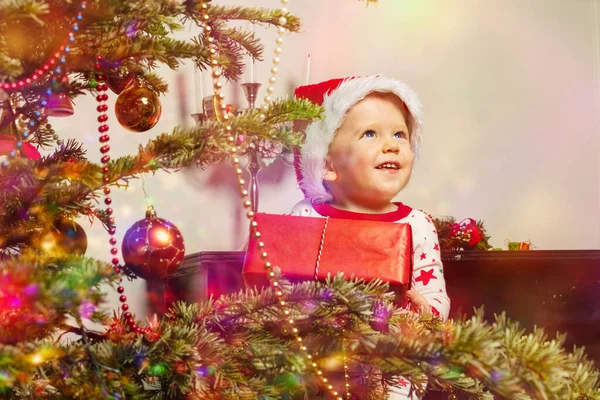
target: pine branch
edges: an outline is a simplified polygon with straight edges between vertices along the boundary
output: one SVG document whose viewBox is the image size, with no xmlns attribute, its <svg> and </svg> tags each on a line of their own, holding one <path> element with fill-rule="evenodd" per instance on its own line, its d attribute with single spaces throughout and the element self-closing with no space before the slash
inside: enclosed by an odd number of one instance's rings
<svg viewBox="0 0 600 400">
<path fill-rule="evenodd" d="M 0 298 L 10 302 L 11 307 L 3 307 L 0 311 L 0 343 L 10 344 L 27 340 L 36 340 L 49 338 L 58 328 L 67 326 L 67 317 L 80 318 L 80 307 L 83 303 L 86 310 L 86 318 L 95 322 L 104 322 L 105 315 L 97 309 L 104 301 L 101 291 L 96 290 L 88 293 L 90 289 L 98 288 L 101 282 L 110 283 L 115 278 L 110 265 L 96 261 L 62 254 L 51 255 L 28 251 L 21 255 L 1 262 L 0 267 L 1 285 Z"/>
<path fill-rule="evenodd" d="M 210 58 L 206 36 L 202 35 L 187 41 L 170 38 L 172 32 L 183 29 L 185 21 L 191 21 L 200 27 L 203 23 L 197 2 L 187 1 L 180 4 L 165 0 L 132 0 L 125 2 L 114 0 L 90 0 L 84 17 L 79 23 L 76 41 L 70 44 L 70 50 L 64 69 L 68 70 L 72 82 L 62 87 L 60 91 L 72 98 L 88 93 L 95 95 L 95 89 L 87 84 L 93 78 L 98 56 L 103 56 L 101 66 L 107 73 L 124 68 L 131 73 L 140 84 L 147 86 L 157 93 L 165 93 L 168 89 L 166 82 L 151 72 L 161 64 L 176 70 L 184 60 L 190 59 L 201 69 L 207 69 Z M 11 81 L 30 75 L 53 55 L 66 38 L 71 25 L 69 18 L 77 13 L 76 5 L 59 2 L 50 9 L 44 1 L 14 1 L 0 8 L 3 12 L 0 21 L 0 82 Z M 209 10 L 211 26 L 219 48 L 218 58 L 226 79 L 237 80 L 244 71 L 244 55 L 249 54 L 256 60 L 262 60 L 263 47 L 252 33 L 228 27 L 225 23 L 232 20 L 247 20 L 255 23 L 285 28 L 291 32 L 298 32 L 300 25 L 299 19 L 289 13 L 285 14 L 286 24 L 281 24 L 282 10 L 271 10 L 259 8 L 210 6 Z M 40 125 L 34 115 L 45 107 L 40 104 L 53 83 L 44 77 L 22 91 L 23 95 L 15 99 L 18 105 L 17 114 L 23 116 L 26 124 L 33 120 L 36 127 L 29 136 L 32 143 L 48 146 L 57 140 L 55 132 L 44 123 Z M 17 38 L 28 38 L 27 42 L 20 43 Z M 83 78 L 84 82 L 79 82 L 74 78 Z M 32 18 L 36 23 L 29 23 Z"/>
<path fill-rule="evenodd" d="M 255 8 L 236 6 L 220 6 L 215 4 L 209 6 L 207 12 L 211 20 L 223 21 L 234 20 L 245 20 L 257 24 L 269 25 L 278 27 L 282 26 L 292 32 L 298 32 L 301 26 L 301 22 L 299 18 L 289 13 L 282 13 L 281 9 L 270 10 L 262 8 Z M 285 17 L 287 21 L 284 26 L 279 21 L 281 17 Z"/>
<path fill-rule="evenodd" d="M 362 364 L 366 371 L 382 370 L 386 384 L 393 384 L 391 376 L 403 375 L 415 383 L 429 382 L 430 386 L 449 389 L 473 399 L 488 397 L 493 393 L 517 399 L 536 398 L 562 399 L 598 397 L 598 371 L 582 359 L 581 351 L 567 356 L 559 342 L 546 341 L 543 334 L 523 335 L 521 330 L 501 315 L 494 324 L 487 324 L 479 314 L 468 320 L 442 324 L 434 318 L 403 313 L 391 304 L 386 285 L 346 280 L 336 277 L 327 282 L 310 282 L 293 286 L 281 281 L 289 295 L 286 299 L 293 312 L 289 317 L 275 311 L 264 313 L 276 305 L 276 297 L 271 290 L 243 292 L 201 304 L 189 305 L 180 302 L 158 323 L 152 325 L 152 334 L 144 337 L 123 333 L 122 320 L 117 319 L 104 340 L 89 347 L 100 366 L 100 374 L 106 389 L 137 398 L 146 394 L 173 397 L 191 395 L 207 398 L 251 398 L 253 392 L 265 396 L 280 396 L 282 391 L 305 390 L 310 384 L 310 379 L 291 388 L 277 384 L 282 371 L 292 371 L 308 378 L 311 372 L 306 359 L 296 350 L 297 342 L 285 329 L 285 319 L 294 318 L 311 353 L 325 355 L 342 351 L 341 341 L 344 337 L 352 365 Z M 83 386 L 82 394 L 99 393 L 98 385 L 92 387 L 85 381 L 94 382 L 89 368 L 75 369 L 75 375 L 66 381 L 63 374 L 75 360 L 89 364 L 91 360 L 82 347 L 75 344 L 58 350 L 52 363 L 44 368 L 45 384 L 65 395 L 73 395 L 75 387 Z M 376 313 L 374 307 L 383 302 L 390 306 L 389 333 L 371 329 Z M 31 367 L 12 362 L 10 376 Z M 143 382 L 153 384 L 150 393 L 142 389 Z M 14 360 L 15 354 L 6 353 L 6 360 Z M 319 362 L 326 362 L 327 357 L 319 357 Z"/>
<path fill-rule="evenodd" d="M 83 150 L 74 142 L 67 142 L 66 146 L 40 162 L 25 160 L 16 160 L 9 165 L 0 177 L 0 248 L 18 243 L 17 239 L 25 242 L 41 228 L 60 216 L 95 215 L 94 204 L 105 184 L 102 173 L 102 166 L 90 163 L 83 159 Z M 229 146 L 223 123 L 212 120 L 189 129 L 175 128 L 171 134 L 161 134 L 140 148 L 137 155 L 122 157 L 109 163 L 109 185 L 127 185 L 130 179 L 135 179 L 140 174 L 154 172 L 158 170 L 175 171 L 183 167 L 195 164 L 204 167 L 221 161 L 226 157 Z M 290 130 L 277 128 L 272 124 L 319 117 L 321 108 L 302 100 L 283 100 L 274 102 L 268 109 L 239 115 L 229 120 L 234 132 L 248 134 L 257 139 L 267 139 L 280 142 L 287 148 L 301 145 L 302 137 Z M 258 117 L 261 113 L 265 116 L 262 121 Z"/>
</svg>

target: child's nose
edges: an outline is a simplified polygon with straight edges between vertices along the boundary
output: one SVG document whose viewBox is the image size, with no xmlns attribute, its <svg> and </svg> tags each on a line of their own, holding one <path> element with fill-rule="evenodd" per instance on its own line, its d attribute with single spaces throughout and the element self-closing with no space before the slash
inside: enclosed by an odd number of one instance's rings
<svg viewBox="0 0 600 400">
<path fill-rule="evenodd" d="M 399 153 L 399 145 L 396 141 L 392 139 L 389 139 L 384 142 L 383 147 L 382 149 L 384 153 L 392 152 L 395 153 Z"/>
</svg>

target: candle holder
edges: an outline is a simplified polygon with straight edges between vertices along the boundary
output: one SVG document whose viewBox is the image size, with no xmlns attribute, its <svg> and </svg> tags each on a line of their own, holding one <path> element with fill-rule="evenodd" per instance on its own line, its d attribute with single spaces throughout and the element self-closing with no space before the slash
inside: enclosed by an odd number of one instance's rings
<svg viewBox="0 0 600 400">
<path fill-rule="evenodd" d="M 261 169 L 261 166 L 258 152 L 256 148 L 248 148 L 249 161 L 247 169 L 250 174 L 249 195 L 252 205 L 252 212 L 258 212 L 259 192 L 258 175 Z M 259 89 L 261 85 L 260 83 L 245 83 L 240 86 L 242 86 L 248 105 L 248 109 L 251 110 L 255 109 L 255 103 Z"/>
<path fill-rule="evenodd" d="M 197 124 L 201 124 L 205 122 L 207 119 L 205 114 L 203 113 L 193 113 L 195 114 L 191 114 L 191 116 Z"/>
<path fill-rule="evenodd" d="M 248 108 L 250 109 L 254 109 L 255 107 L 255 102 L 257 97 L 258 91 L 261 85 L 260 83 L 245 83 L 241 85 L 243 89 L 247 101 L 249 106 Z"/>
<path fill-rule="evenodd" d="M 216 96 L 212 95 L 202 98 L 202 108 L 206 118 L 209 119 L 213 118 L 219 120 L 219 115 L 217 112 L 218 106 L 218 102 Z"/>
<path fill-rule="evenodd" d="M 221 115 L 217 113 L 217 109 L 218 105 L 215 96 L 205 96 L 202 101 L 202 112 L 191 114 L 196 123 L 202 123 L 210 119 L 215 119 L 221 122 Z M 231 104 L 226 104 L 225 114 L 236 114 L 236 109 L 235 105 Z"/>
</svg>

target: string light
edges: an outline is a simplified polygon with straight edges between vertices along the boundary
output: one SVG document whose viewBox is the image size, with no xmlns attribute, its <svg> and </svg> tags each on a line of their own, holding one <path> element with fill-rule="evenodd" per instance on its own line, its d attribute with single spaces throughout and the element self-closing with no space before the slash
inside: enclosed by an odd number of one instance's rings
<svg viewBox="0 0 600 400">
<path fill-rule="evenodd" d="M 30 75 L 15 82 L 8 82 L 0 84 L 0 88 L 8 92 L 21 89 L 35 82 L 47 74 L 60 74 L 62 70 L 61 65 L 66 62 L 66 56 L 70 50 L 69 43 L 75 42 L 75 34 L 79 29 L 79 23 L 83 17 L 83 10 L 87 8 L 87 1 L 82 1 L 79 7 L 80 9 L 72 21 L 72 29 L 68 32 L 67 39 L 64 44 L 60 46 L 59 50 L 53 54 L 49 60 L 39 68 L 38 68 Z"/>
<path fill-rule="evenodd" d="M 215 105 L 215 113 L 218 120 L 224 122 L 231 160 L 235 170 L 240 188 L 243 205 L 247 210 L 246 215 L 251 222 L 252 234 L 256 237 L 261 237 L 258 224 L 254 219 L 255 214 L 251 209 L 252 203 L 249 199 L 239 162 L 237 145 L 243 144 L 243 140 L 237 143 L 229 121 L 230 117 L 226 110 L 226 105 L 223 100 L 225 95 L 221 92 L 223 85 L 220 80 L 223 74 L 217 58 L 219 48 L 212 34 L 213 28 L 209 25 L 208 6 L 207 2 L 201 1 L 202 18 L 204 25 L 204 30 L 208 37 L 209 52 L 212 71 Z M 275 274 L 272 270 L 273 266 L 268 260 L 268 253 L 265 249 L 264 242 L 259 242 L 260 255 L 263 260 L 268 279 L 278 299 L 280 307 L 285 316 L 290 315 L 290 311 L 286 306 L 284 292 L 280 289 Z M 272 86 L 276 81 L 276 76 L 278 72 L 279 56 L 282 50 L 283 36 L 288 30 L 281 25 L 278 29 L 278 36 L 276 40 L 275 56 L 267 90 L 267 95 L 264 99 L 265 103 L 263 110 L 268 109 L 269 104 L 272 100 L 270 95 L 274 90 Z M 298 343 L 301 343 L 300 348 L 308 359 L 312 360 L 314 356 L 304 344 L 298 332 L 293 318 L 289 318 L 287 322 Z M 338 400 L 344 400 L 332 387 L 316 362 L 311 362 L 313 369 L 330 393 Z M 283 7 L 281 9 L 283 15 L 287 14 L 287 8 L 288 0 L 280 0 Z M 277 21 L 283 25 L 287 24 L 287 18 L 283 16 Z M 347 383 L 345 390 L 349 397 L 349 384 Z M 260 118 L 264 121 L 265 115 L 261 113 Z"/>
<path fill-rule="evenodd" d="M 82 1 L 79 7 L 79 10 L 74 18 L 72 18 L 72 26 L 67 39 L 44 65 L 37 69 L 30 75 L 15 82 L 7 82 L 0 84 L 0 88 L 7 92 L 9 97 L 11 91 L 20 90 L 36 82 L 47 74 L 60 76 L 66 73 L 64 66 L 66 62 L 67 56 L 70 51 L 70 45 L 75 42 L 75 34 L 79 29 L 79 24 L 83 17 L 83 12 L 87 7 L 87 1 Z M 23 141 L 32 134 L 40 123 L 45 123 L 47 117 L 41 112 L 37 111 L 34 117 L 39 117 L 36 122 L 35 118 L 31 118 L 22 134 L 23 137 L 17 141 L 15 149 L 8 154 L 8 158 L 15 157 L 20 151 L 18 148 L 22 147 Z M 52 94 L 53 88 L 61 84 L 56 77 L 52 77 L 50 85 L 46 92 L 48 96 Z M 48 106 L 48 101 L 44 98 L 40 104 L 44 107 Z M 8 167 L 9 161 L 4 160 L 3 165 Z M 8 100 L 8 107 L 13 107 Z M 49 130 L 52 127 L 48 126 Z"/>
</svg>

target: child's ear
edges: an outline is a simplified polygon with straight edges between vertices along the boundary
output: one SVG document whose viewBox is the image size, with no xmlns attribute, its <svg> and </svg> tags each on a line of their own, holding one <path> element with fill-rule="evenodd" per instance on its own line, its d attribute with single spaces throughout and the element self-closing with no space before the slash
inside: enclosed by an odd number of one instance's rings
<svg viewBox="0 0 600 400">
<path fill-rule="evenodd" d="M 325 161 L 325 168 L 323 174 L 323 180 L 326 181 L 331 182 L 335 181 L 337 177 L 337 173 L 336 173 L 333 165 L 329 156 L 326 156 Z"/>
</svg>

